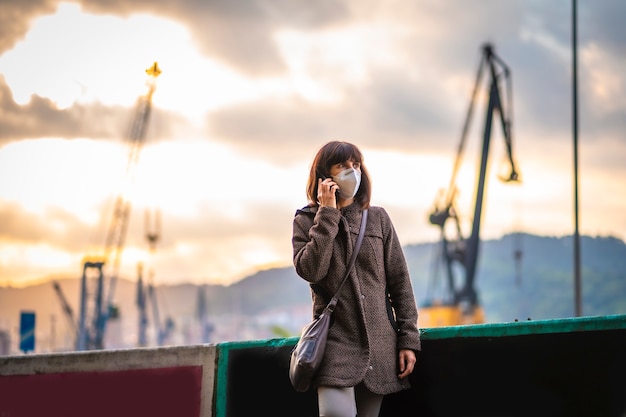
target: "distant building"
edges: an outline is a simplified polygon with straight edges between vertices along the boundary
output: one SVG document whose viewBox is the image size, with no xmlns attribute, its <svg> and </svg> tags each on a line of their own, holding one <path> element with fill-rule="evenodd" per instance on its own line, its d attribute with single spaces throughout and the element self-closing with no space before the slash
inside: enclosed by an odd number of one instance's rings
<svg viewBox="0 0 626 417">
<path fill-rule="evenodd" d="M 10 335 L 8 331 L 4 330 L 0 330 L 0 356 L 7 355 L 11 354 L 10 353 Z"/>
</svg>

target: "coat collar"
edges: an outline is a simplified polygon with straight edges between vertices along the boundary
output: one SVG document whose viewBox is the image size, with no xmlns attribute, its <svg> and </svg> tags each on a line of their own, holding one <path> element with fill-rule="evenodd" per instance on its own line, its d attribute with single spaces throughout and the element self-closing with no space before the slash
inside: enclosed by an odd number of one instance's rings
<svg viewBox="0 0 626 417">
<path fill-rule="evenodd" d="M 343 216 L 347 218 L 351 218 L 356 216 L 362 210 L 357 202 L 354 202 L 348 206 L 341 208 L 340 211 Z M 296 214 L 306 214 L 314 216 L 317 212 L 319 208 L 318 206 L 309 204 L 308 205 L 296 210 Z"/>
</svg>

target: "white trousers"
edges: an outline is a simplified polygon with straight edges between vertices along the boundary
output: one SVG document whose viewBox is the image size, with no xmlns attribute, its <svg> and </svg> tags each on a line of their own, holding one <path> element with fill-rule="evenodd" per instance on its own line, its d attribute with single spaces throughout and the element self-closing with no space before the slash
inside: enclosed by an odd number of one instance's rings
<svg viewBox="0 0 626 417">
<path fill-rule="evenodd" d="M 319 387 L 317 391 L 318 395 L 319 417 L 378 417 L 384 396 L 370 392 L 362 383 L 354 387 L 348 387 L 344 388 L 334 387 Z"/>
</svg>

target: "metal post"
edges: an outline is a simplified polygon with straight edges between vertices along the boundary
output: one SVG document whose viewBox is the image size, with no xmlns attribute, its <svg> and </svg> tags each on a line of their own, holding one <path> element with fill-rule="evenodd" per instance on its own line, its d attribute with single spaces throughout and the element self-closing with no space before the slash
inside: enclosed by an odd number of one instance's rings
<svg viewBox="0 0 626 417">
<path fill-rule="evenodd" d="M 578 108 L 577 85 L 577 0 L 572 0 L 572 42 L 573 58 L 572 62 L 573 86 L 573 125 L 574 167 L 574 216 L 575 226 L 573 248 L 574 246 L 574 282 L 575 304 L 575 313 L 576 317 L 582 316 L 581 282 L 580 263 L 580 247 L 579 224 L 578 189 Z"/>
<path fill-rule="evenodd" d="M 87 349 L 87 324 L 86 320 L 87 310 L 87 277 L 86 275 L 87 265 L 86 261 L 83 265 L 83 271 L 81 281 L 80 307 L 79 314 L 79 318 L 78 329 L 76 337 L 76 344 L 75 349 L 78 351 L 82 351 Z"/>
</svg>

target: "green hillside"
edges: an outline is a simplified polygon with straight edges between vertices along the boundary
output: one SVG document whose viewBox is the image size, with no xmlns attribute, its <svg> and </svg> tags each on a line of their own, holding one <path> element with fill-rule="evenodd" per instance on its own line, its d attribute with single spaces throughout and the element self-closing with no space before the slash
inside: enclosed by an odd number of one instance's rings
<svg viewBox="0 0 626 417">
<path fill-rule="evenodd" d="M 516 320 L 536 320 L 571 317 L 575 315 L 572 237 L 545 237 L 526 234 L 509 234 L 499 239 L 483 241 L 481 245 L 475 285 L 485 312 L 487 322 L 508 322 Z M 182 333 L 189 333 L 197 319 L 197 305 L 200 289 L 204 292 L 206 300 L 206 312 L 218 329 L 223 331 L 234 326 L 251 328 L 258 332 L 250 336 L 243 334 L 236 336 L 226 335 L 221 337 L 268 337 L 277 332 L 261 329 L 279 325 L 286 332 L 295 336 L 309 316 L 311 299 L 308 284 L 298 276 L 292 266 L 260 271 L 230 286 L 214 285 L 197 286 L 192 284 L 164 285 L 157 287 L 162 317 L 172 317 L 181 343 L 186 343 Z M 582 305 L 584 316 L 626 314 L 626 243 L 613 237 L 585 237 L 581 238 Z M 16 334 L 21 310 L 31 310 L 37 313 L 38 339 L 42 346 L 72 346 L 72 336 L 51 281 L 23 288 L 0 287 L 0 329 Z M 431 243 L 404 246 L 418 304 L 422 304 L 433 287 L 435 252 L 439 245 Z M 136 339 L 138 312 L 136 304 L 136 285 L 132 280 L 120 279 L 117 286 L 116 297 L 121 313 L 122 330 L 132 341 Z M 78 312 L 79 294 L 79 279 L 67 278 L 59 281 L 74 312 Z M 520 263 L 516 264 L 514 253 L 517 249 L 521 251 Z M 276 322 L 282 316 L 283 324 Z"/>
<path fill-rule="evenodd" d="M 475 283 L 488 322 L 571 317 L 575 315 L 574 290 L 574 261 L 572 237 L 545 237 L 519 233 L 506 235 L 500 239 L 483 241 L 481 245 Z M 593 237 L 583 236 L 580 241 L 581 251 L 581 271 L 583 315 L 588 316 L 626 313 L 626 244 L 621 240 L 611 237 Z M 408 245 L 405 250 L 412 274 L 418 303 L 424 299 L 435 273 L 433 264 L 435 248 L 433 244 Z M 517 264 L 514 257 L 514 250 L 521 250 L 521 259 Z"/>
<path fill-rule="evenodd" d="M 484 241 L 481 245 L 476 278 L 476 285 L 488 322 L 571 317 L 575 315 L 574 307 L 573 272 L 574 267 L 572 237 L 544 237 L 526 234 L 509 234 L 500 239 Z M 626 245 L 623 241 L 610 237 L 581 237 L 581 254 L 583 315 L 626 314 Z M 216 310 L 223 311 L 236 299 L 241 312 L 253 315 L 267 310 L 310 302 L 310 294 L 307 284 L 296 275 L 292 266 L 259 272 L 231 286 L 217 289 L 213 303 Z M 405 252 L 412 278 L 418 305 L 424 300 L 434 275 L 434 258 L 437 244 L 425 243 L 405 246 Z M 517 248 L 522 254 L 520 262 L 516 265 L 514 253 Z"/>
</svg>

